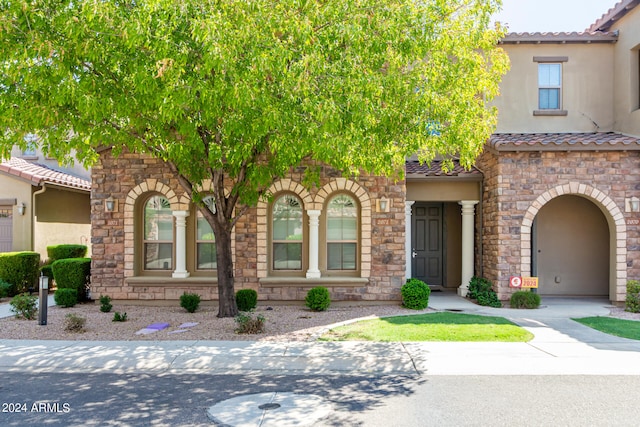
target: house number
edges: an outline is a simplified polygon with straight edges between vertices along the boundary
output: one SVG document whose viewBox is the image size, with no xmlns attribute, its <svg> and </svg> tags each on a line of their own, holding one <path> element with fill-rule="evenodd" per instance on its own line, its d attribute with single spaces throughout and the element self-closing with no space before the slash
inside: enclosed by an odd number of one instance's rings
<svg viewBox="0 0 640 427">
<path fill-rule="evenodd" d="M 640 219 L 627 219 L 626 222 L 627 225 L 639 225 L 640 223 Z"/>
<path fill-rule="evenodd" d="M 117 226 L 119 224 L 118 220 L 107 220 L 107 225 L 112 226 Z"/>
</svg>

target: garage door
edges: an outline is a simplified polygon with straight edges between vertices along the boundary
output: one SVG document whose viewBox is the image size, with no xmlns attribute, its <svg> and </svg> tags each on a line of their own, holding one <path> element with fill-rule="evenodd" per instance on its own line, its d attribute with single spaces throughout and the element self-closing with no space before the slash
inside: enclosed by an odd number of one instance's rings
<svg viewBox="0 0 640 427">
<path fill-rule="evenodd" d="M 0 207 L 0 252 L 8 252 L 12 251 L 12 207 Z"/>
</svg>

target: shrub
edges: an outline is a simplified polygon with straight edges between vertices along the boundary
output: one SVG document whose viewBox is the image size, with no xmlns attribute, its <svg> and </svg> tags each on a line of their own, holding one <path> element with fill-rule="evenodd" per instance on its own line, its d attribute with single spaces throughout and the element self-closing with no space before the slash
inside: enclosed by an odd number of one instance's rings
<svg viewBox="0 0 640 427">
<path fill-rule="evenodd" d="M 520 309 L 522 308 L 527 309 L 534 309 L 539 307 L 541 299 L 539 295 L 530 291 L 517 291 L 511 295 L 510 302 L 510 307 Z"/>
<path fill-rule="evenodd" d="M 237 325 L 235 332 L 239 334 L 257 334 L 263 332 L 265 319 L 263 315 L 258 315 L 254 317 L 253 313 L 249 312 L 242 312 L 235 317 L 235 321 Z"/>
<path fill-rule="evenodd" d="M 40 273 L 45 276 L 49 278 L 49 283 L 51 286 L 51 284 L 54 279 L 52 267 L 49 263 L 40 267 Z"/>
<path fill-rule="evenodd" d="M 60 259 L 79 258 L 85 258 L 87 251 L 87 245 L 63 244 L 59 245 L 47 246 L 47 254 L 50 264 Z"/>
<path fill-rule="evenodd" d="M 430 289 L 428 285 L 419 279 L 411 278 L 402 286 L 401 291 L 403 305 L 410 309 L 420 310 L 426 308 L 428 305 L 430 294 Z"/>
<path fill-rule="evenodd" d="M 475 276 L 470 279 L 468 290 L 468 294 L 467 296 L 471 299 L 478 299 L 478 295 L 492 290 L 492 283 L 488 279 Z"/>
<path fill-rule="evenodd" d="M 16 294 L 26 292 L 37 287 L 38 276 L 40 260 L 40 256 L 38 253 L 25 251 L 26 252 L 14 252 L 0 253 L 0 278 L 16 287 Z"/>
<path fill-rule="evenodd" d="M 185 293 L 180 297 L 180 303 L 181 307 L 188 311 L 190 313 L 194 313 L 198 309 L 201 299 L 199 295 L 194 293 Z"/>
<path fill-rule="evenodd" d="M 110 312 L 112 308 L 111 299 L 109 296 L 103 296 L 101 295 L 99 299 L 101 305 L 100 306 L 100 311 L 106 313 Z"/>
<path fill-rule="evenodd" d="M 331 303 L 330 296 L 328 289 L 320 286 L 321 287 L 315 287 L 309 290 L 305 298 L 305 302 L 307 307 L 314 311 L 324 311 L 328 309 Z"/>
<path fill-rule="evenodd" d="M 626 291 L 627 289 L 626 298 L 625 311 L 636 313 L 640 312 L 640 282 L 637 280 L 629 280 L 626 285 Z"/>
<path fill-rule="evenodd" d="M 76 305 L 78 301 L 77 291 L 73 289 L 67 288 L 60 288 L 56 290 L 54 296 L 54 300 L 57 305 L 66 308 L 72 307 Z"/>
<path fill-rule="evenodd" d="M 27 293 L 23 293 L 13 297 L 10 303 L 11 307 L 11 311 L 15 313 L 16 318 L 23 318 L 29 320 L 33 320 L 35 317 L 38 310 L 36 306 L 37 298 L 36 296 L 32 296 Z"/>
<path fill-rule="evenodd" d="M 235 297 L 237 306 L 239 311 L 249 311 L 255 309 L 257 305 L 257 301 L 258 295 L 256 291 L 252 289 L 242 289 L 237 291 Z"/>
<path fill-rule="evenodd" d="M 122 314 L 118 312 L 115 312 L 114 315 L 112 322 L 123 322 L 127 321 L 127 313 L 125 312 Z"/>
<path fill-rule="evenodd" d="M 0 280 L 0 298 L 8 297 L 12 297 L 16 295 L 17 293 L 17 288 L 16 286 L 1 279 Z"/>
<path fill-rule="evenodd" d="M 65 315 L 65 325 L 64 327 L 65 331 L 74 332 L 84 332 L 84 328 L 86 323 L 86 319 L 82 317 L 72 313 Z"/>
<path fill-rule="evenodd" d="M 52 264 L 52 268 L 57 288 L 60 289 L 64 288 L 76 290 L 78 301 L 87 301 L 87 289 L 89 281 L 91 268 L 91 258 L 70 258 L 68 259 L 61 259 L 56 261 Z"/>
</svg>

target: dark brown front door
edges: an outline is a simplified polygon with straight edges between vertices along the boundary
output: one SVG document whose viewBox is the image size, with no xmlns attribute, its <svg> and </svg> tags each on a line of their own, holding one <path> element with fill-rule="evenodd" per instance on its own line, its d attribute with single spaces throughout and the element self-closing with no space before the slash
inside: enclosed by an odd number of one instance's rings
<svg viewBox="0 0 640 427">
<path fill-rule="evenodd" d="M 412 277 L 419 279 L 431 286 L 442 286 L 444 281 L 443 266 L 443 203 L 415 203 L 412 208 Z"/>
</svg>

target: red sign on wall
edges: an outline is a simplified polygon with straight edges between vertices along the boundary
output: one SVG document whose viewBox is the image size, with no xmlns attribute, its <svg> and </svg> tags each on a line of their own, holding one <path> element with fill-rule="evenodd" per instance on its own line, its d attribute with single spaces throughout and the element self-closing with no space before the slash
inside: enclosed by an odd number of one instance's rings
<svg viewBox="0 0 640 427">
<path fill-rule="evenodd" d="M 529 277 L 511 276 L 509 282 L 509 286 L 513 288 L 538 288 L 538 277 Z"/>
</svg>

